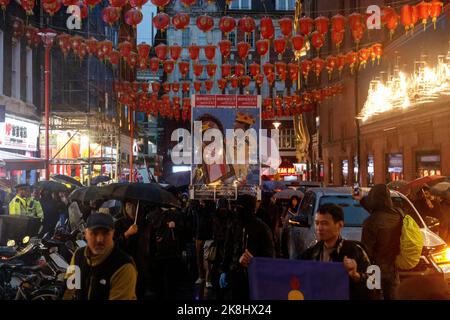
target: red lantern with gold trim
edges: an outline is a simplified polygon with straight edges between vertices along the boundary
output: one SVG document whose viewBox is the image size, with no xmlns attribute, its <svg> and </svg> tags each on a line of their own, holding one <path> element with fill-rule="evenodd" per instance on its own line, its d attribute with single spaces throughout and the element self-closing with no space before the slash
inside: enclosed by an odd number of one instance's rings
<svg viewBox="0 0 450 320">
<path fill-rule="evenodd" d="M 234 18 L 229 16 L 225 16 L 221 18 L 219 22 L 219 27 L 224 35 L 226 35 L 234 30 L 236 26 L 236 22 Z"/>
<path fill-rule="evenodd" d="M 5 12 L 6 11 L 6 7 L 9 5 L 10 1 L 11 0 L 0 0 L 0 5 L 1 9 Z"/>
<path fill-rule="evenodd" d="M 114 7 L 112 7 L 108 6 L 110 7 L 105 7 L 102 11 L 102 17 L 103 21 L 111 26 L 115 23 L 120 19 L 120 13 L 118 9 Z"/>
<path fill-rule="evenodd" d="M 303 49 L 305 41 L 305 37 L 302 35 L 293 35 L 291 39 L 292 46 L 294 51 L 299 52 Z"/>
<path fill-rule="evenodd" d="M 213 61 L 215 57 L 216 50 L 216 46 L 214 45 L 206 45 L 204 48 L 205 57 L 210 61 Z"/>
<path fill-rule="evenodd" d="M 273 39 L 275 34 L 275 30 L 272 19 L 268 17 L 265 17 L 260 20 L 260 32 L 262 39 Z"/>
<path fill-rule="evenodd" d="M 199 55 L 200 51 L 200 46 L 193 44 L 188 47 L 188 49 L 191 60 L 195 61 L 198 60 Z"/>
<path fill-rule="evenodd" d="M 411 25 L 411 29 L 413 29 L 415 25 L 416 25 L 419 20 L 419 10 L 417 6 L 417 5 L 413 6 L 412 5 L 411 12 L 411 20 L 412 18 Z"/>
<path fill-rule="evenodd" d="M 161 85 L 159 82 L 152 82 L 151 85 L 153 94 L 154 93 L 158 93 L 160 91 Z"/>
<path fill-rule="evenodd" d="M 172 83 L 172 90 L 174 93 L 178 93 L 180 89 L 180 84 L 179 82 L 176 82 Z"/>
<path fill-rule="evenodd" d="M 163 90 L 165 94 L 168 94 L 171 90 L 171 83 L 167 82 L 164 82 L 162 85 Z"/>
<path fill-rule="evenodd" d="M 347 63 L 349 66 L 352 73 L 353 73 L 353 70 L 358 60 L 358 53 L 353 51 L 351 51 L 346 54 Z"/>
<path fill-rule="evenodd" d="M 317 57 L 312 60 L 312 67 L 316 76 L 317 79 L 319 79 L 323 69 L 324 69 L 325 63 L 326 62 L 322 59 L 318 57 Z"/>
<path fill-rule="evenodd" d="M 93 55 L 97 53 L 98 47 L 98 42 L 95 38 L 91 37 L 85 41 L 89 55 Z M 122 50 L 120 49 L 122 43 L 119 43 L 119 49 L 122 53 Z M 131 52 L 131 48 L 130 46 L 130 50 Z M 131 44 L 130 45 L 131 47 Z M 128 53 L 129 55 L 129 52 Z"/>
<path fill-rule="evenodd" d="M 231 71 L 232 67 L 230 64 L 223 64 L 221 67 L 221 73 L 223 78 L 226 78 L 230 76 L 231 75 Z"/>
<path fill-rule="evenodd" d="M 168 50 L 168 46 L 164 44 L 161 43 L 155 47 L 155 53 L 157 57 L 161 60 L 166 60 L 167 58 Z"/>
<path fill-rule="evenodd" d="M 51 17 L 61 9 L 61 1 L 59 0 L 43 0 L 42 3 L 43 10 L 49 14 Z"/>
<path fill-rule="evenodd" d="M 345 31 L 345 26 L 346 18 L 338 13 L 331 18 L 331 26 L 332 30 L 336 32 L 340 32 Z"/>
<path fill-rule="evenodd" d="M 127 62 L 129 66 L 129 67 L 133 69 L 137 64 L 139 59 L 137 53 L 133 51 L 130 53 L 129 60 L 128 58 Z"/>
<path fill-rule="evenodd" d="M 285 38 L 279 38 L 274 40 L 274 47 L 275 51 L 278 55 L 278 59 L 281 60 L 282 56 L 286 50 L 287 42 Z"/>
<path fill-rule="evenodd" d="M 246 16 L 242 18 L 241 18 L 238 23 L 238 28 L 241 32 L 246 33 L 251 33 L 255 30 L 256 26 L 255 20 L 253 18 Z"/>
<path fill-rule="evenodd" d="M 383 50 L 382 44 L 378 43 L 374 43 L 371 48 L 372 54 L 372 64 L 375 60 L 376 57 L 378 61 L 378 65 L 380 63 L 380 59 L 382 54 L 382 50 Z"/>
<path fill-rule="evenodd" d="M 33 10 L 35 5 L 35 1 L 33 0 L 22 0 L 20 3 L 22 7 L 26 12 L 26 15 L 33 15 Z"/>
<path fill-rule="evenodd" d="M 127 4 L 128 0 L 109 0 L 110 6 L 117 8 L 122 8 Z"/>
<path fill-rule="evenodd" d="M 149 60 L 149 68 L 151 72 L 155 74 L 159 71 L 159 67 L 161 60 L 159 58 L 155 57 L 154 57 Z"/>
<path fill-rule="evenodd" d="M 137 8 L 141 9 L 143 5 L 144 6 L 148 1 L 149 0 L 130 0 L 129 2 L 131 7 L 136 8 Z"/>
<path fill-rule="evenodd" d="M 243 87 L 246 88 L 250 85 L 251 80 L 250 76 L 246 75 L 241 78 L 241 82 Z"/>
<path fill-rule="evenodd" d="M 406 32 L 411 28 L 412 20 L 412 6 L 408 4 L 401 6 L 401 12 L 400 17 L 401 15 L 401 21 L 404 27 Z"/>
<path fill-rule="evenodd" d="M 422 1 L 416 5 L 417 7 L 419 16 L 422 21 L 423 27 L 424 25 L 424 30 L 426 29 L 426 25 L 429 17 L 430 17 L 430 12 L 431 4 L 428 2 Z"/>
<path fill-rule="evenodd" d="M 394 9 L 390 7 L 386 7 L 382 9 L 382 20 L 390 32 L 390 35 L 391 39 L 395 31 L 398 26 L 399 18 L 399 17 Z"/>
<path fill-rule="evenodd" d="M 369 60 L 371 50 L 367 48 L 361 48 L 358 53 L 359 60 L 360 66 L 361 67 L 362 65 L 365 69 L 368 58 Z"/>
<path fill-rule="evenodd" d="M 432 19 L 433 24 L 434 26 L 435 31 L 436 29 L 436 24 L 437 18 L 441 15 L 443 8 L 443 2 L 437 0 L 433 0 L 430 4 L 430 16 Z"/>
<path fill-rule="evenodd" d="M 336 67 L 337 63 L 337 57 L 331 55 L 326 58 L 326 67 L 328 72 L 329 80 L 331 80 L 332 76 L 333 73 Z"/>
<path fill-rule="evenodd" d="M 234 90 L 235 89 L 239 87 L 239 77 L 235 76 L 233 76 L 233 78 L 232 76 L 230 80 L 231 86 Z"/>
<path fill-rule="evenodd" d="M 361 14 L 356 12 L 355 12 L 348 16 L 348 21 L 351 29 L 354 29 L 356 26 L 364 24 L 363 23 L 363 19 Z"/>
<path fill-rule="evenodd" d="M 171 58 L 175 61 L 179 60 L 182 51 L 182 47 L 177 44 L 173 44 L 175 45 L 169 47 L 170 54 Z"/>
<path fill-rule="evenodd" d="M 274 65 L 268 62 L 263 65 L 263 70 L 264 74 L 266 77 L 267 79 L 268 75 L 275 73 L 274 72 Z"/>
<path fill-rule="evenodd" d="M 224 78 L 220 78 L 222 79 L 218 79 L 217 82 L 218 86 L 221 91 L 226 90 L 224 89 L 228 86 L 227 85 L 228 80 Z"/>
<path fill-rule="evenodd" d="M 286 79 L 287 71 L 286 73 L 287 67 L 287 66 L 285 62 L 281 62 L 279 61 L 275 63 L 275 69 L 278 76 L 282 81 L 285 81 Z"/>
<path fill-rule="evenodd" d="M 343 70 L 347 62 L 347 58 L 346 55 L 338 55 L 337 58 L 337 68 L 339 72 L 339 76 L 341 76 Z"/>
<path fill-rule="evenodd" d="M 220 51 L 223 58 L 227 58 L 230 56 L 231 52 L 232 44 L 230 40 L 222 40 L 218 43 Z"/>
<path fill-rule="evenodd" d="M 294 82 L 298 80 L 299 66 L 297 63 L 294 63 L 292 62 L 287 65 L 288 69 L 289 77 L 292 82 Z"/>
<path fill-rule="evenodd" d="M 262 57 L 263 57 L 268 53 L 269 49 L 269 41 L 267 40 L 259 40 L 256 42 L 256 46 L 258 54 Z"/>
<path fill-rule="evenodd" d="M 189 8 L 194 5 L 196 4 L 197 0 L 180 0 L 180 3 L 184 6 L 188 8 Z"/>
<path fill-rule="evenodd" d="M 137 51 L 140 59 L 148 59 L 149 54 L 151 50 L 151 46 L 150 45 L 145 43 L 146 42 L 143 42 L 138 45 L 137 46 Z"/>
<path fill-rule="evenodd" d="M 120 62 L 120 53 L 117 51 L 116 50 L 112 50 L 109 56 L 109 60 L 112 65 L 118 65 Z"/>
<path fill-rule="evenodd" d="M 213 63 L 210 63 L 206 65 L 206 69 L 208 76 L 208 77 L 212 78 L 216 76 L 215 75 L 217 70 L 217 65 Z"/>
<path fill-rule="evenodd" d="M 130 8 L 125 14 L 125 21 L 126 23 L 134 28 L 136 28 L 137 25 L 142 22 L 143 18 L 143 14 L 142 13 L 139 9 L 135 8 Z"/>
<path fill-rule="evenodd" d="M 364 31 L 365 29 L 363 24 L 359 24 L 352 27 L 351 31 L 354 42 L 355 42 L 358 46 L 364 34 Z"/>
<path fill-rule="evenodd" d="M 203 72 L 204 66 L 202 64 L 198 63 L 194 63 L 193 66 L 194 73 L 197 78 L 201 76 Z"/>
<path fill-rule="evenodd" d="M 213 88 L 214 84 L 214 81 L 210 80 L 207 80 L 203 83 L 205 84 L 205 88 L 208 93 L 210 93 Z"/>
<path fill-rule="evenodd" d="M 175 63 L 175 61 L 173 60 L 167 60 L 163 62 L 163 68 L 165 73 L 170 74 L 174 71 Z"/>
<path fill-rule="evenodd" d="M 245 66 L 242 64 L 235 64 L 234 69 L 235 69 L 234 73 L 236 77 L 240 77 L 244 75 L 245 73 Z"/>
<path fill-rule="evenodd" d="M 320 34 L 318 31 L 314 31 L 311 35 L 311 40 L 312 46 L 316 49 L 318 54 L 319 54 L 321 48 L 324 44 L 325 40 L 323 34 Z"/>
<path fill-rule="evenodd" d="M 190 22 L 190 18 L 189 14 L 185 13 L 177 13 L 172 19 L 172 23 L 177 30 L 183 30 L 188 26 Z"/>
<path fill-rule="evenodd" d="M 275 81 L 275 73 L 271 73 L 267 75 L 266 74 L 266 78 L 270 86 L 274 86 L 273 85 Z"/>
<path fill-rule="evenodd" d="M 237 47 L 237 51 L 239 56 L 242 60 L 246 60 L 251 47 L 250 44 L 244 41 L 240 42 L 239 42 L 236 47 Z"/>
<path fill-rule="evenodd" d="M 39 31 L 37 28 L 30 25 L 29 25 L 25 27 L 25 31 L 24 34 L 27 40 L 27 46 L 31 48 L 34 43 L 34 40 Z M 70 38 L 70 45 L 72 42 L 72 38 Z"/>
<path fill-rule="evenodd" d="M 327 33 L 328 31 L 328 29 L 329 19 L 323 16 L 319 16 L 314 20 L 315 26 L 316 31 L 323 35 Z"/>
<path fill-rule="evenodd" d="M 260 72 L 260 65 L 257 63 L 254 62 L 250 64 L 249 67 L 250 74 L 254 77 L 256 77 Z"/>
<path fill-rule="evenodd" d="M 172 0 L 151 0 L 151 3 L 156 6 L 161 10 L 163 10 L 165 6 L 166 7 L 171 1 Z"/>
<path fill-rule="evenodd" d="M 300 64 L 303 77 L 305 81 L 306 82 L 307 82 L 309 75 L 310 72 L 312 67 L 312 62 L 309 60 L 302 60 Z"/>
<path fill-rule="evenodd" d="M 299 28 L 301 33 L 308 36 L 310 35 L 313 29 L 314 20 L 312 18 L 308 17 L 304 17 L 299 19 Z"/>
<path fill-rule="evenodd" d="M 63 53 L 64 57 L 67 57 L 67 55 L 71 48 L 71 36 L 67 34 L 64 33 L 57 36 L 57 42 L 60 48 Z M 98 49 L 97 42 L 95 44 L 95 54 L 97 51 L 97 47 Z"/>
<path fill-rule="evenodd" d="M 278 22 L 280 29 L 281 33 L 286 37 L 290 37 L 292 35 L 292 31 L 293 23 L 291 19 L 286 17 L 282 18 L 283 19 L 278 20 Z"/>
<path fill-rule="evenodd" d="M 184 77 L 189 73 L 190 66 L 190 63 L 187 61 L 180 61 L 178 64 L 179 71 L 183 78 Z"/>
<path fill-rule="evenodd" d="M 200 81 L 195 81 L 194 84 L 194 89 L 198 94 L 201 90 L 202 86 L 202 82 Z"/>
<path fill-rule="evenodd" d="M 166 13 L 160 12 L 154 17 L 152 22 L 154 27 L 158 30 L 159 30 L 163 31 L 167 29 L 170 23 L 170 18 Z"/>
<path fill-rule="evenodd" d="M 331 32 L 331 39 L 332 41 L 335 45 L 339 53 L 340 47 L 344 39 L 345 31 L 337 31 L 333 29 Z"/>
<path fill-rule="evenodd" d="M 258 87 L 261 87 L 263 85 L 264 81 L 264 75 L 260 73 L 255 77 L 255 82 Z"/>
<path fill-rule="evenodd" d="M 109 57 L 113 49 L 113 45 L 112 41 L 108 40 L 103 40 L 98 43 L 99 47 L 102 51 L 104 56 L 107 57 Z"/>
<path fill-rule="evenodd" d="M 198 29 L 206 33 L 212 30 L 214 26 L 214 21 L 212 17 L 206 15 L 202 15 L 197 18 L 196 23 Z"/>
</svg>

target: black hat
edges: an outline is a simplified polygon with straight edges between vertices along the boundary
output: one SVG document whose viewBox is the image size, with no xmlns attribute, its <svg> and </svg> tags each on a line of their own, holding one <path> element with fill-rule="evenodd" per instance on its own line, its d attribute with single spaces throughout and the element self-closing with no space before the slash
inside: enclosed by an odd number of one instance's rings
<svg viewBox="0 0 450 320">
<path fill-rule="evenodd" d="M 114 222 L 112 216 L 108 214 L 100 213 L 93 213 L 88 217 L 87 222 L 87 228 L 93 230 L 99 228 L 107 229 L 112 230 L 114 229 Z"/>
</svg>

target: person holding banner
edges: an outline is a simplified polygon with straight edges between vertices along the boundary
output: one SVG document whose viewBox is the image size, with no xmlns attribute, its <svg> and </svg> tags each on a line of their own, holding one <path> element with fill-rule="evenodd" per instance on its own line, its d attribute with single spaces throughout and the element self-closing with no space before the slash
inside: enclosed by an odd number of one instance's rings
<svg viewBox="0 0 450 320">
<path fill-rule="evenodd" d="M 311 260 L 325 262 L 342 262 L 348 274 L 349 280 L 349 295 L 350 299 L 365 300 L 373 298 L 370 291 L 366 285 L 368 277 L 366 273 L 367 267 L 371 264 L 368 256 L 361 244 L 354 241 L 344 240 L 341 236 L 341 231 L 344 225 L 344 214 L 343 210 L 340 206 L 333 204 L 325 204 L 320 207 L 316 215 L 315 222 L 315 226 L 318 242 L 312 247 L 306 250 L 302 255 L 300 260 Z"/>
</svg>

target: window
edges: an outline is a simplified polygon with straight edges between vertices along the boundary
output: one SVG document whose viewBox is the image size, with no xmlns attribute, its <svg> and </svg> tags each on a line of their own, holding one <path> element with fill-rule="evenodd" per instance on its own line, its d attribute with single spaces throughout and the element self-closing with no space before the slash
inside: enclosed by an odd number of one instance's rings
<svg viewBox="0 0 450 320">
<path fill-rule="evenodd" d="M 299 214 L 305 217 L 310 217 L 311 219 L 314 213 L 316 198 L 314 193 L 310 192 L 305 195 L 305 196 L 299 207 Z"/>
<path fill-rule="evenodd" d="M 251 46 L 251 48 L 254 48 L 255 46 L 255 35 L 253 31 L 252 33 L 248 34 L 249 33 L 245 33 L 245 42 L 249 43 Z"/>
<path fill-rule="evenodd" d="M 339 205 L 343 209 L 344 213 L 344 223 L 345 227 L 361 227 L 364 221 L 368 218 L 369 214 L 361 205 L 361 204 L 350 195 L 348 196 L 324 196 L 320 198 L 320 206 L 326 204 L 332 204 Z"/>
<path fill-rule="evenodd" d="M 280 141 L 280 149 L 295 149 L 295 129 L 291 128 L 287 129 L 282 129 L 281 128 L 279 137 Z"/>
<path fill-rule="evenodd" d="M 33 58 L 33 53 L 32 49 L 27 47 L 26 50 L 26 102 L 31 103 L 33 103 L 33 62 L 32 64 Z"/>
<path fill-rule="evenodd" d="M 276 3 L 276 10 L 281 10 L 285 11 L 290 10 L 295 10 L 295 0 L 277 0 Z"/>
<path fill-rule="evenodd" d="M 191 29 L 187 28 L 186 29 L 182 31 L 182 47 L 188 47 L 190 44 L 190 30 Z"/>
<path fill-rule="evenodd" d="M 231 41 L 233 47 L 236 47 L 236 31 L 234 30 L 228 34 L 228 40 Z"/>
<path fill-rule="evenodd" d="M 4 46 L 3 31 L 0 30 L 0 61 L 2 61 L 2 63 L 0 63 L 0 94 L 3 94 L 3 70 L 4 52 L 3 50 Z"/>
<path fill-rule="evenodd" d="M 11 96 L 17 99 L 20 99 L 20 42 L 16 41 L 14 41 L 12 45 L 12 59 L 11 80 Z"/>
<path fill-rule="evenodd" d="M 206 37 L 206 33 L 202 32 L 200 32 L 198 38 L 199 36 L 198 40 L 199 38 L 199 44 L 197 45 L 201 46 L 205 46 L 207 44 Z"/>
<path fill-rule="evenodd" d="M 251 0 L 233 0 L 231 6 L 230 4 L 230 9 L 241 10 L 247 10 L 251 9 Z"/>
</svg>

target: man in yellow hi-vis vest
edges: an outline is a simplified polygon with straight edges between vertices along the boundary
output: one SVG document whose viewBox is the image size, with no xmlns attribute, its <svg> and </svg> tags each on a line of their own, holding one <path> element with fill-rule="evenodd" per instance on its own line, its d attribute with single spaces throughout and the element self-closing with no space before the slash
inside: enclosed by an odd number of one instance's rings
<svg viewBox="0 0 450 320">
<path fill-rule="evenodd" d="M 28 206 L 26 198 L 27 198 L 27 193 L 29 188 L 29 184 L 20 184 L 15 187 L 17 191 L 17 193 L 15 197 L 10 201 L 9 206 L 9 214 L 12 215 L 28 215 Z"/>
<path fill-rule="evenodd" d="M 31 196 L 26 198 L 27 202 L 27 215 L 30 216 L 39 218 L 42 222 L 43 218 L 43 210 L 39 200 L 39 194 L 38 189 L 34 188 L 31 193 Z"/>
</svg>

